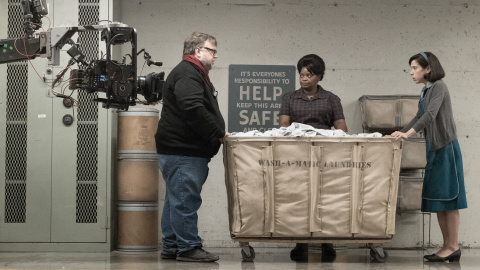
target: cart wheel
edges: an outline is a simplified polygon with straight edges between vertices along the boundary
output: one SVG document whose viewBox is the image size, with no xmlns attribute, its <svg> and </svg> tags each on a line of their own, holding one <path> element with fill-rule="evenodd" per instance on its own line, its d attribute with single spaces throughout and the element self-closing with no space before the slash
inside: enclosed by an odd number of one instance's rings
<svg viewBox="0 0 480 270">
<path fill-rule="evenodd" d="M 386 261 L 388 257 L 388 253 L 384 248 L 383 251 L 383 257 L 375 248 L 371 248 L 370 250 L 370 254 L 372 258 L 376 261 L 380 263 L 382 263 Z"/>
<path fill-rule="evenodd" d="M 247 247 L 242 247 L 241 253 L 242 255 L 243 260 L 247 262 L 252 262 L 254 260 L 255 256 L 254 248 L 250 246 L 245 246 Z M 248 250 L 246 251 L 244 250 L 248 248 Z"/>
</svg>

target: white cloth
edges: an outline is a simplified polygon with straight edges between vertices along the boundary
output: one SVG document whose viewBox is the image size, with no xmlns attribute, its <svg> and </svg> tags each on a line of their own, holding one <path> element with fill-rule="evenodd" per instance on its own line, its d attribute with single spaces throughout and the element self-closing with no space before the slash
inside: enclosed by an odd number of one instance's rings
<svg viewBox="0 0 480 270">
<path fill-rule="evenodd" d="M 330 130 L 326 129 L 316 129 L 309 125 L 293 122 L 290 126 L 286 127 L 274 128 L 263 133 L 257 130 L 254 130 L 246 132 L 233 132 L 231 136 L 280 136 L 303 137 L 325 136 L 328 137 L 383 137 L 379 132 L 372 133 L 346 134 L 343 130 L 339 129 Z"/>
</svg>

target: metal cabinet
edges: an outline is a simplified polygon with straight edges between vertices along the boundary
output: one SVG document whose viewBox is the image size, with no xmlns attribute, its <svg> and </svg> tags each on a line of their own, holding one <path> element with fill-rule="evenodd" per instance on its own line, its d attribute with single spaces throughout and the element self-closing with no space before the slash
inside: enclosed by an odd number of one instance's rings
<svg viewBox="0 0 480 270">
<path fill-rule="evenodd" d="M 61 98 L 56 97 L 49 86 L 57 73 L 63 68 L 70 57 L 62 50 L 60 67 L 53 67 L 52 72 L 47 72 L 48 60 L 39 58 L 30 61 L 24 61 L 0 65 L 0 251 L 105 251 L 111 249 L 111 171 L 111 111 L 103 109 L 93 100 L 98 93 L 74 92 L 72 96 L 81 103 L 79 108 L 72 108 L 64 105 Z M 80 25 L 95 24 L 101 19 L 109 19 L 109 0 L 79 0 L 77 5 L 66 5 L 60 0 L 49 1 L 50 6 L 49 15 L 53 27 L 61 25 Z M 0 38 L 14 38 L 23 36 L 23 15 L 21 7 L 21 0 L 0 2 L 0 33 L 8 33 L 8 37 Z M 88 59 L 98 58 L 100 40 L 97 32 L 79 34 L 78 39 L 84 48 Z M 64 115 L 72 115 L 74 122 L 69 125 L 63 122 Z M 53 91 L 61 92 L 63 84 Z M 44 29 L 48 28 L 48 21 L 44 20 Z"/>
</svg>

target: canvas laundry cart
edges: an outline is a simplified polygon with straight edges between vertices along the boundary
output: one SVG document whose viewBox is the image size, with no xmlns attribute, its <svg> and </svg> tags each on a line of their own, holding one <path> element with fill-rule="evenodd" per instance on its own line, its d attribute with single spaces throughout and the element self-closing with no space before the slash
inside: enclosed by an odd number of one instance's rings
<svg viewBox="0 0 480 270">
<path fill-rule="evenodd" d="M 383 263 L 389 255 L 381 246 L 384 242 L 391 240 L 395 232 L 395 219 L 399 174 L 403 142 L 388 138 L 332 137 L 235 137 L 226 138 L 223 149 L 228 201 L 229 227 L 232 240 L 240 243 L 242 256 L 245 261 L 253 261 L 255 254 L 248 242 L 347 243 L 367 243 L 371 250 L 370 254 L 376 260 Z"/>
</svg>

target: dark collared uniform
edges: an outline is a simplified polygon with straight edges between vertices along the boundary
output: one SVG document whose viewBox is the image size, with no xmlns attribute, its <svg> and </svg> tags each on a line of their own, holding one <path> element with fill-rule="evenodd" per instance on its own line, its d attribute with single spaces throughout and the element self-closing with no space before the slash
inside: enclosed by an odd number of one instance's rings
<svg viewBox="0 0 480 270">
<path fill-rule="evenodd" d="M 345 119 L 340 98 L 331 92 L 325 90 L 319 85 L 317 85 L 317 93 L 311 100 L 307 97 L 302 88 L 295 91 L 286 93 L 283 97 L 282 105 L 280 115 L 286 115 L 290 117 L 290 123 L 296 122 L 310 125 L 316 128 L 323 129 L 330 129 L 334 126 L 334 122 L 341 119 Z"/>
</svg>

